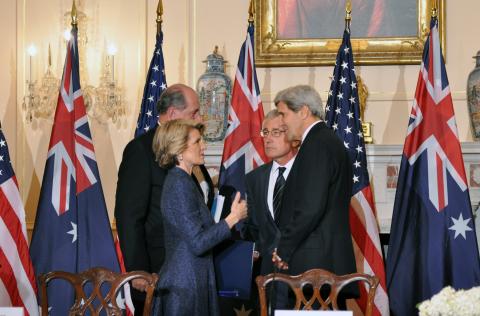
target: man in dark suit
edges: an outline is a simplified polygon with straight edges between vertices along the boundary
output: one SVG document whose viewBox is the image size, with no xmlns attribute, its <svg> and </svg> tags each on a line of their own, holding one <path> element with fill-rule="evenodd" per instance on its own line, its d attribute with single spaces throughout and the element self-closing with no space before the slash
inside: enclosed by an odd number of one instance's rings
<svg viewBox="0 0 480 316">
<path fill-rule="evenodd" d="M 356 268 L 349 224 L 349 205 L 351 196 L 352 178 L 351 164 L 343 143 L 323 121 L 323 113 L 322 102 L 318 93 L 311 86 L 299 85 L 280 91 L 274 101 L 284 123 L 288 127 L 287 136 L 289 140 L 301 140 L 301 145 L 285 185 L 280 211 L 276 220 L 281 233 L 277 249 L 273 253 L 272 260 L 278 268 L 286 270 L 290 274 L 295 275 L 314 268 L 321 268 L 340 275 L 356 272 Z M 357 295 L 358 287 L 353 286 L 345 289 L 344 294 L 348 297 Z"/>
<path fill-rule="evenodd" d="M 165 254 L 162 221 L 160 206 L 163 184 L 166 174 L 166 170 L 162 169 L 155 160 L 152 144 L 156 128 L 155 128 L 129 142 L 124 151 L 118 174 L 115 209 L 115 217 L 119 240 L 127 271 L 140 270 L 158 273 L 163 263 Z M 184 84 L 176 84 L 167 88 L 160 97 L 157 103 L 160 124 L 167 121 L 180 118 L 200 121 L 198 96 L 194 90 Z M 132 284 L 133 288 L 132 295 L 136 315 L 140 315 L 143 311 L 144 293 L 146 283 L 142 280 L 134 280 Z M 201 165 L 200 170 L 193 173 L 201 174 L 208 185 L 203 187 L 209 189 L 205 192 L 195 177 L 193 178 L 204 196 L 209 208 L 213 200 L 213 185 L 205 167 Z"/>
<path fill-rule="evenodd" d="M 275 221 L 276 220 L 275 211 L 278 211 L 278 197 L 273 193 L 281 194 L 281 182 L 285 183 L 294 161 L 298 146 L 298 141 L 290 142 L 286 136 L 286 128 L 278 111 L 273 109 L 266 115 L 262 124 L 261 136 L 263 137 L 266 156 L 272 160 L 272 161 L 257 168 L 250 172 L 246 175 L 246 187 L 249 216 L 246 223 L 247 233 L 248 238 L 254 240 L 261 259 L 261 266 L 260 273 L 264 275 L 273 272 L 273 265 L 271 259 L 272 254 L 279 241 L 280 236 L 280 232 Z M 277 191 L 279 192 L 274 192 L 278 177 L 284 178 L 278 180 Z"/>
<path fill-rule="evenodd" d="M 260 257 L 260 274 L 265 275 L 274 271 L 271 256 L 280 238 L 280 233 L 276 221 L 281 199 L 283 187 L 293 164 L 298 147 L 298 141 L 289 141 L 286 136 L 286 128 L 278 111 L 273 109 L 264 118 L 261 132 L 266 156 L 273 160 L 257 168 L 246 175 L 246 187 L 249 215 L 245 226 L 247 239 L 254 241 Z M 276 294 L 272 306 L 279 308 L 288 308 L 288 287 L 279 285 L 275 290 Z"/>
</svg>

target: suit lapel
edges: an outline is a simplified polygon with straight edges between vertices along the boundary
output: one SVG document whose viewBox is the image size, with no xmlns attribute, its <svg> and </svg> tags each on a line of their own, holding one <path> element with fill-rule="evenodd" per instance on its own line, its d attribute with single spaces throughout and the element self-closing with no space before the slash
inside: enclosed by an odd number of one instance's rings
<svg viewBox="0 0 480 316">
<path fill-rule="evenodd" d="M 207 169 L 205 166 L 206 165 L 201 165 L 199 166 L 204 179 L 205 180 L 207 184 L 209 189 L 208 191 L 207 202 L 208 200 L 207 205 L 209 208 L 210 209 L 212 205 L 214 198 L 214 186 Z"/>
<path fill-rule="evenodd" d="M 212 181 L 208 173 L 208 171 L 204 165 L 194 166 L 192 173 L 192 178 L 194 181 L 198 189 L 205 199 L 205 195 L 200 183 L 205 182 L 207 183 L 208 187 L 207 205 L 210 210 L 211 207 L 213 202 L 214 194 L 214 190 Z"/>
<path fill-rule="evenodd" d="M 262 191 L 263 191 L 262 198 L 263 209 L 265 210 L 266 214 L 265 213 L 266 216 L 272 224 L 276 224 L 269 209 L 268 204 L 268 191 L 269 179 L 271 171 L 273 165 L 274 164 L 270 163 L 268 168 L 264 168 L 266 169 L 262 175 L 263 179 L 261 179 L 261 182 L 263 186 Z"/>
</svg>

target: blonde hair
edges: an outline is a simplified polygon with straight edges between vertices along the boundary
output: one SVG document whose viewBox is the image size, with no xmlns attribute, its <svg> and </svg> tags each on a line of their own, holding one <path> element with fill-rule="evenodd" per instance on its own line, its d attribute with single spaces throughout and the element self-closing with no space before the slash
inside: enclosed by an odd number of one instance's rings
<svg viewBox="0 0 480 316">
<path fill-rule="evenodd" d="M 188 141 L 190 130 L 197 129 L 202 135 L 204 130 L 204 126 L 202 123 L 198 123 L 192 120 L 180 119 L 176 119 L 161 124 L 157 129 L 155 133 L 152 146 L 156 160 L 162 168 L 170 168 L 179 163 L 178 156 L 186 150 L 188 146 Z"/>
</svg>

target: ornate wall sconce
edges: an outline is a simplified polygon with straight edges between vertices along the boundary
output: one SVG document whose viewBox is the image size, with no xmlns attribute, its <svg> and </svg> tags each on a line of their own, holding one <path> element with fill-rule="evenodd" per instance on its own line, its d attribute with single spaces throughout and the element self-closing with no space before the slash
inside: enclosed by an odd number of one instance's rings
<svg viewBox="0 0 480 316">
<path fill-rule="evenodd" d="M 106 116 L 112 119 L 112 122 L 116 122 L 119 117 L 124 115 L 126 112 L 123 96 L 123 90 L 116 84 L 115 77 L 115 54 L 117 53 L 117 49 L 112 43 L 108 48 L 108 55 L 106 58 L 101 77 L 100 78 L 100 82 L 98 87 L 94 89 L 94 93 L 95 101 L 93 109 L 96 117 Z"/>
<path fill-rule="evenodd" d="M 27 85 L 27 93 L 23 99 L 22 107 L 26 113 L 26 119 L 28 122 L 32 122 L 33 118 L 46 118 L 51 117 L 56 106 L 58 95 L 60 81 L 55 76 L 51 68 L 51 50 L 49 45 L 47 70 L 41 79 L 39 87 L 36 85 L 36 81 L 32 80 L 33 76 L 32 58 L 36 55 L 37 51 L 36 47 L 32 44 L 28 49 L 29 59 L 29 79 L 26 81 Z"/>
<path fill-rule="evenodd" d="M 111 119 L 114 124 L 118 119 L 126 113 L 126 109 L 123 94 L 123 89 L 119 87 L 115 79 L 115 55 L 117 51 L 116 46 L 110 45 L 108 49 L 108 55 L 101 72 L 98 87 L 93 86 L 88 84 L 88 72 L 86 66 L 86 51 L 88 40 L 86 26 L 88 19 L 85 13 L 77 11 L 79 29 L 78 34 L 78 42 L 80 79 L 84 100 L 87 110 L 87 114 L 100 122 L 104 123 Z M 48 67 L 39 84 L 35 82 L 32 66 L 32 60 L 38 51 L 35 46 L 31 45 L 27 50 L 29 57 L 29 76 L 26 82 L 27 87 L 27 91 L 24 97 L 22 106 L 25 112 L 27 122 L 31 122 L 35 118 L 51 118 L 57 105 L 60 81 L 53 73 L 51 65 L 51 51 L 49 45 L 48 63 Z M 68 42 L 70 36 L 70 31 L 68 28 L 61 36 Z M 65 21 L 69 24 L 71 13 L 68 11 L 65 15 Z"/>
</svg>

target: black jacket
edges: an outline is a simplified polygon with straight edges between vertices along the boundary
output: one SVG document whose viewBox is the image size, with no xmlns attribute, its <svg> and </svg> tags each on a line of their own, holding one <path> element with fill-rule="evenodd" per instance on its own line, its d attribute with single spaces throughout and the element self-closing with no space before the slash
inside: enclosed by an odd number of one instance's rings
<svg viewBox="0 0 480 316">
<path fill-rule="evenodd" d="M 352 189 L 352 165 L 343 144 L 335 134 L 321 121 L 313 126 L 303 142 L 287 179 L 283 195 L 282 204 L 278 218 L 278 225 L 281 232 L 281 236 L 278 246 L 278 255 L 289 264 L 289 273 L 293 275 L 298 274 L 313 268 L 322 268 L 340 275 L 356 272 L 356 268 L 349 224 L 349 207 Z"/>
<path fill-rule="evenodd" d="M 270 173 L 272 166 L 271 162 L 255 169 L 246 175 L 246 186 L 248 209 L 248 216 L 245 227 L 246 229 L 246 238 L 256 243 L 256 248 L 259 252 L 261 257 L 261 267 L 260 273 L 263 275 L 273 272 L 273 267 L 271 259 L 273 250 L 278 244 L 280 237 L 280 232 L 269 210 L 267 202 L 268 186 Z"/>
</svg>

